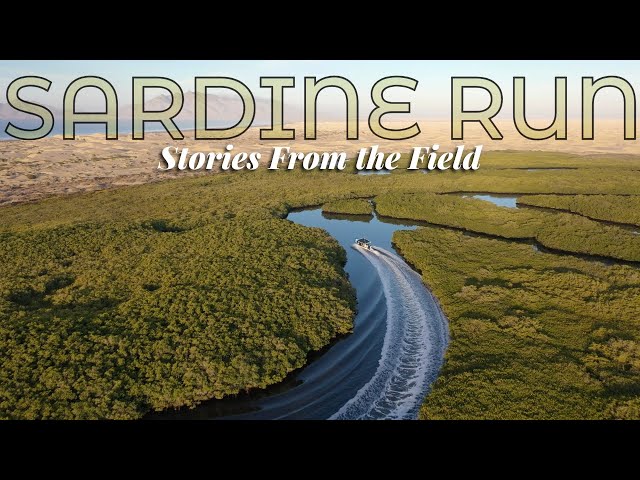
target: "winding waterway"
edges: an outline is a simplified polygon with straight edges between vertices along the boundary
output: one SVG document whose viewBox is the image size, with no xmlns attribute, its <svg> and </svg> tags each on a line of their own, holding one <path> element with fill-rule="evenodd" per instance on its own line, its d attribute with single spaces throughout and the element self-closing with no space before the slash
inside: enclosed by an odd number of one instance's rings
<svg viewBox="0 0 640 480">
<path fill-rule="evenodd" d="M 358 307 L 353 333 L 338 340 L 322 351 L 312 355 L 308 365 L 292 374 L 284 381 L 267 389 L 239 395 L 234 398 L 206 401 L 195 408 L 153 413 L 146 418 L 297 419 L 414 419 L 441 367 L 448 340 L 447 322 L 436 300 L 422 283 L 420 276 L 407 265 L 392 247 L 392 234 L 398 230 L 412 230 L 420 226 L 433 227 L 428 223 L 373 216 L 323 214 L 318 207 L 289 213 L 287 219 L 304 226 L 322 228 L 335 238 L 347 252 L 346 272 L 357 293 Z M 517 208 L 517 194 L 487 194 L 459 192 L 455 194 L 491 202 L 502 207 Z M 504 239 L 500 240 L 530 243 L 537 252 L 561 253 L 610 264 L 619 260 L 550 250 L 531 239 Z M 370 239 L 375 247 L 371 252 L 354 246 L 354 238 L 363 236 Z M 494 237 L 489 235 L 465 231 L 465 235 Z"/>
<path fill-rule="evenodd" d="M 414 419 L 441 366 L 448 339 L 447 322 L 436 301 L 422 283 L 420 276 L 405 263 L 391 245 L 394 231 L 418 228 L 410 222 L 366 216 L 325 215 L 319 208 L 290 212 L 288 220 L 307 226 L 322 228 L 334 237 L 347 252 L 346 272 L 357 293 L 358 307 L 353 333 L 337 341 L 308 365 L 294 374 L 284 382 L 261 395 L 246 395 L 233 399 L 208 401 L 191 410 L 185 409 L 173 412 L 162 412 L 161 418 L 287 419 Z M 375 250 L 370 252 L 354 246 L 354 238 L 363 236 L 372 241 Z"/>
</svg>

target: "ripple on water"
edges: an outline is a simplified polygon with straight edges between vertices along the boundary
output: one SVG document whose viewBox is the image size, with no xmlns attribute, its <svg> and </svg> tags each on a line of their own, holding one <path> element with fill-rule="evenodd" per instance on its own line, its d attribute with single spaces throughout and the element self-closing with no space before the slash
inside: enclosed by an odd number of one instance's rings
<svg viewBox="0 0 640 480">
<path fill-rule="evenodd" d="M 319 208 L 289 213 L 288 219 L 304 226 L 323 228 L 343 246 L 347 253 L 346 271 L 357 292 L 358 306 L 353 333 L 337 341 L 309 364 L 289 377 L 286 381 L 263 392 L 232 399 L 207 401 L 190 410 L 185 408 L 177 412 L 163 412 L 155 418 L 294 419 L 361 418 L 415 418 L 422 402 L 441 365 L 447 338 L 446 323 L 435 301 L 422 283 L 421 278 L 398 256 L 393 254 L 392 238 L 394 231 L 418 228 L 411 222 L 368 217 L 364 219 L 323 214 Z M 360 249 L 352 247 L 355 237 L 369 238 L 379 250 L 376 257 L 368 258 Z"/>
<path fill-rule="evenodd" d="M 376 248 L 372 251 L 359 250 L 374 266 L 382 282 L 387 305 L 387 327 L 378 368 L 370 380 L 344 405 L 333 415 L 331 419 L 416 419 L 421 404 L 441 368 L 448 339 L 448 331 L 446 319 L 430 292 L 423 285 L 420 276 L 409 267 L 401 258 L 381 248 Z"/>
</svg>

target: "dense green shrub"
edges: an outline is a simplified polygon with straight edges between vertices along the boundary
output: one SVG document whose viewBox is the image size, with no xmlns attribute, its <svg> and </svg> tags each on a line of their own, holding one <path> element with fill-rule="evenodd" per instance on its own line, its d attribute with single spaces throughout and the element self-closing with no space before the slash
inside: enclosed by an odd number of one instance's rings
<svg viewBox="0 0 640 480">
<path fill-rule="evenodd" d="M 510 238 L 535 239 L 543 245 L 553 249 L 569 252 L 609 257 L 622 260 L 640 262 L 640 236 L 620 227 L 608 225 L 576 215 L 559 212 L 551 212 L 529 209 L 510 209 L 497 206 L 485 201 L 451 195 L 422 194 L 418 193 L 389 193 L 376 197 L 377 212 L 381 215 L 425 221 L 439 225 L 449 226 L 475 232 Z"/>
<path fill-rule="evenodd" d="M 359 215 L 372 215 L 372 205 L 367 199 L 346 199 L 323 204 L 322 211 L 326 213 L 344 214 Z"/>
<path fill-rule="evenodd" d="M 255 172 L 211 175 L 52 199 L 0 208 L 0 418 L 137 418 L 148 410 L 194 404 L 202 400 L 275 383 L 304 363 L 308 352 L 319 349 L 337 335 L 350 331 L 355 299 L 343 272 L 344 252 L 325 232 L 296 225 L 283 219 L 289 209 L 377 195 L 381 210 L 387 215 L 406 216 L 507 237 L 534 237 L 553 248 L 636 259 L 636 245 L 623 234 L 571 214 L 517 213 L 478 201 L 432 194 L 459 191 L 535 193 L 640 193 L 640 173 L 629 168 L 630 161 L 603 160 L 594 163 L 552 154 L 519 154 L 510 161 L 509 153 L 487 153 L 477 172 L 401 172 L 366 176 L 329 172 Z M 452 321 L 453 340 L 444 374 L 428 401 L 425 415 L 437 417 L 526 417 L 582 417 L 639 418 L 640 405 L 637 399 L 637 269 L 534 253 L 530 246 L 470 237 L 442 229 L 425 229 L 399 235 L 398 242 L 442 302 Z M 580 170 L 529 172 L 507 168 L 559 165 L 566 161 L 580 163 Z M 618 166 L 601 175 L 604 163 Z M 352 206 L 363 201 L 338 203 Z"/>
<path fill-rule="evenodd" d="M 441 303 L 450 322 L 451 339 L 444 368 L 421 412 L 423 418 L 469 419 L 640 418 L 639 400 L 640 392 L 640 269 L 627 266 L 607 266 L 602 263 L 554 254 L 538 253 L 528 245 L 501 240 L 474 237 L 446 229 L 425 227 L 414 231 L 395 232 L 394 240 L 405 258 L 421 270 L 423 277 Z"/>
<path fill-rule="evenodd" d="M 637 225 L 640 226 L 640 196 L 604 195 L 538 195 L 534 196 L 523 196 L 518 199 L 519 204 L 555 209 L 572 212 L 591 218 L 600 220 Z"/>
</svg>

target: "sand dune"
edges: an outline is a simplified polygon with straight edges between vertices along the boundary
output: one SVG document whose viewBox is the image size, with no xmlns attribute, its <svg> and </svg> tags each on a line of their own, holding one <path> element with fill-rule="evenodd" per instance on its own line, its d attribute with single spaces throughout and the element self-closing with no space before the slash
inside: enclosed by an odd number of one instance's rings
<svg viewBox="0 0 640 480">
<path fill-rule="evenodd" d="M 412 139 L 400 142 L 381 140 L 370 132 L 366 121 L 360 121 L 360 138 L 356 141 L 346 141 L 345 122 L 325 122 L 318 125 L 317 141 L 305 141 L 302 122 L 287 126 L 296 129 L 296 141 L 262 141 L 259 137 L 259 128 L 253 128 L 239 138 L 225 141 L 195 141 L 192 132 L 185 132 L 185 141 L 175 142 L 165 133 L 147 133 L 144 141 L 132 141 L 130 135 L 121 135 L 119 141 L 106 141 L 103 135 L 80 136 L 74 141 L 65 141 L 59 136 L 33 141 L 3 141 L 0 145 L 0 205 L 34 200 L 42 197 L 164 180 L 173 176 L 195 175 L 187 171 L 175 173 L 156 170 L 161 150 L 168 145 L 186 146 L 192 151 L 220 151 L 229 143 L 233 143 L 236 151 L 260 151 L 264 159 L 269 159 L 274 146 L 291 146 L 294 151 L 345 151 L 352 155 L 364 146 L 379 145 L 382 151 L 408 151 L 415 146 L 428 146 L 439 143 L 441 152 L 463 143 L 468 146 L 483 144 L 485 150 L 537 150 L 566 152 L 578 154 L 615 154 L 640 155 L 640 141 L 623 141 L 621 121 L 597 120 L 595 128 L 596 141 L 582 141 L 580 121 L 570 121 L 568 127 L 569 139 L 565 141 L 547 140 L 538 142 L 524 139 L 509 120 L 496 122 L 504 135 L 503 141 L 490 141 L 482 128 L 477 125 L 465 125 L 465 142 L 450 141 L 450 125 L 448 121 L 434 121 L 424 120 L 419 122 L 422 133 Z M 407 125 L 388 122 L 389 127 L 396 128 Z"/>
</svg>

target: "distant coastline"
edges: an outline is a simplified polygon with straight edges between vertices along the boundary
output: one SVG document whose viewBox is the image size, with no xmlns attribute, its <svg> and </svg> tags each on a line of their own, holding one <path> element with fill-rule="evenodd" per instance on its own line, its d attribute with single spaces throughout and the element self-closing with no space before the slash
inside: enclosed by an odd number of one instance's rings
<svg viewBox="0 0 640 480">
<path fill-rule="evenodd" d="M 87 135 L 95 135 L 104 134 L 106 127 L 102 124 L 80 124 L 76 126 L 76 134 L 84 136 Z M 132 127 L 131 120 L 127 119 L 123 120 L 119 120 L 118 131 L 120 135 L 129 135 L 132 131 Z M 44 138 L 52 138 L 63 135 L 63 125 L 62 120 L 58 120 L 55 124 L 51 132 Z M 40 122 L 30 122 L 15 120 L 17 126 L 27 129 L 34 129 L 40 127 Z M 208 126 L 211 128 L 226 128 L 233 127 L 233 124 L 227 121 L 210 121 Z M 195 125 L 191 122 L 188 123 L 176 122 L 182 133 L 191 132 L 195 129 Z M 164 127 L 145 126 L 145 133 L 160 133 L 165 132 Z M 20 140 L 10 136 L 2 129 L 0 132 L 0 141 Z M 264 127 L 269 125 L 262 123 L 254 123 L 251 128 L 258 127 Z"/>
</svg>

